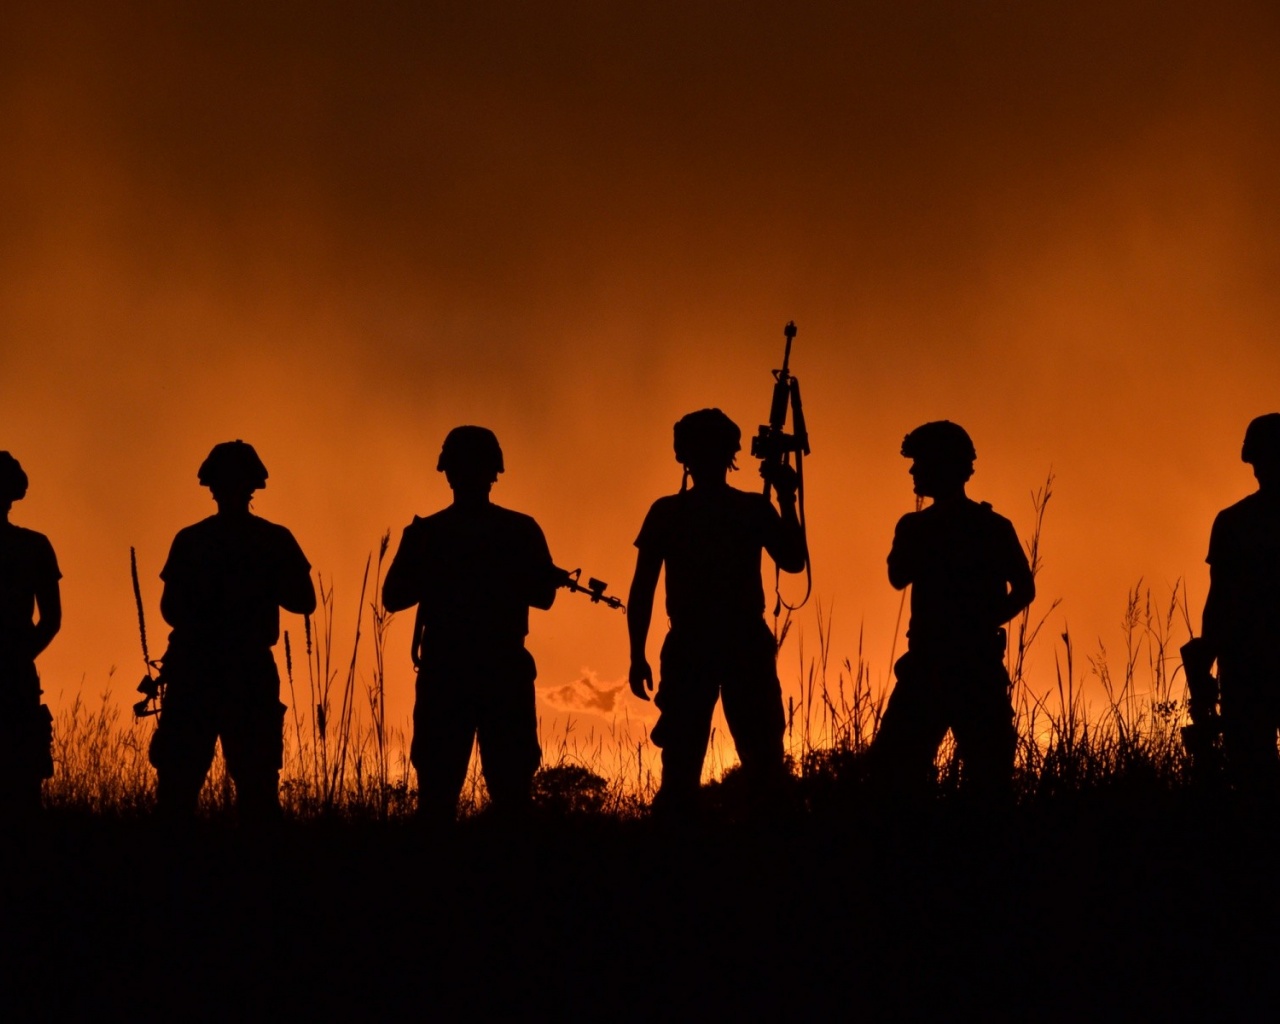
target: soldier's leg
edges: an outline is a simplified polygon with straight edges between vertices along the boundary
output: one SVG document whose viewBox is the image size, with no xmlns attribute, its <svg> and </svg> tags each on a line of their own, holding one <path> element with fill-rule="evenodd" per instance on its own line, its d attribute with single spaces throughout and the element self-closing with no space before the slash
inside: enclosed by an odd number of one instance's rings
<svg viewBox="0 0 1280 1024">
<path fill-rule="evenodd" d="M 212 710 L 206 701 L 183 691 L 176 683 L 170 682 L 165 705 L 149 745 L 149 759 L 157 773 L 157 812 L 165 817 L 176 819 L 193 817 L 197 809 L 199 793 L 214 756 L 217 737 L 217 726 Z"/>
<path fill-rule="evenodd" d="M 541 761 L 541 751 L 538 739 L 535 688 L 536 669 L 532 656 L 522 649 L 481 670 L 486 674 L 479 687 L 477 738 L 482 770 L 494 810 L 504 814 L 519 814 L 531 804 L 533 778 Z"/>
<path fill-rule="evenodd" d="M 691 813 L 695 807 L 710 733 L 712 716 L 719 693 L 719 681 L 714 668 L 698 650 L 673 634 L 669 634 L 661 654 L 660 680 L 654 701 L 661 714 L 650 735 L 652 742 L 661 749 L 662 779 L 653 804 L 655 813 L 677 817 Z"/>
<path fill-rule="evenodd" d="M 1280 756 L 1277 752 L 1277 701 L 1274 691 L 1276 681 L 1254 666 L 1228 664 L 1221 669 L 1221 717 L 1224 757 L 1228 779 L 1239 790 L 1259 793 L 1276 791 L 1280 786 Z"/>
<path fill-rule="evenodd" d="M 977 799 L 998 804 L 1008 802 L 1012 797 L 1012 778 L 1017 739 L 1013 708 L 1009 698 L 1009 679 L 1002 663 L 957 671 L 954 691 L 956 698 L 951 725 L 962 767 L 963 784 L 968 793 Z"/>
<path fill-rule="evenodd" d="M 8 820 L 32 818 L 41 810 L 42 782 L 53 775 L 52 748 L 53 736 L 52 717 L 47 706 L 40 703 L 39 681 L 33 666 L 23 666 L 0 677 L 0 742 L 0 819 Z"/>
<path fill-rule="evenodd" d="M 756 809 L 766 810 L 780 799 L 785 778 L 784 746 L 785 718 L 780 684 L 776 669 L 776 645 L 770 631 L 761 623 L 760 635 L 751 638 L 730 654 L 728 660 L 729 672 L 722 684 L 721 695 L 725 716 L 741 762 L 744 779 Z"/>
<path fill-rule="evenodd" d="M 42 805 L 42 780 L 31 776 L 30 772 L 10 772 L 6 765 L 0 768 L 0 821 L 23 821 L 38 816 Z"/>
<path fill-rule="evenodd" d="M 937 670 L 908 653 L 899 659 L 895 667 L 896 683 L 887 703 L 870 750 L 870 764 L 873 783 L 886 796 L 901 798 L 918 798 L 928 793 L 936 781 L 935 760 L 938 748 L 949 729 L 948 710 L 944 702 Z"/>
<path fill-rule="evenodd" d="M 283 764 L 283 719 L 286 708 L 269 689 L 256 698 L 243 700 L 221 708 L 219 728 L 228 773 L 234 785 L 237 811 L 241 819 L 248 822 L 267 822 L 279 819 L 281 811 L 279 800 L 279 774 Z"/>
<path fill-rule="evenodd" d="M 14 722 L 7 719 L 0 721 L 0 821 L 11 821 L 28 819 L 38 814 L 41 808 L 42 777 L 32 767 L 25 748 L 29 745 L 21 722 Z"/>
<path fill-rule="evenodd" d="M 466 776 L 476 732 L 476 716 L 473 701 L 467 692 L 471 681 L 458 673 L 429 671 L 424 667 L 417 680 L 410 758 L 418 777 L 418 818 L 427 823 L 443 825 L 456 821 L 458 801 Z"/>
</svg>

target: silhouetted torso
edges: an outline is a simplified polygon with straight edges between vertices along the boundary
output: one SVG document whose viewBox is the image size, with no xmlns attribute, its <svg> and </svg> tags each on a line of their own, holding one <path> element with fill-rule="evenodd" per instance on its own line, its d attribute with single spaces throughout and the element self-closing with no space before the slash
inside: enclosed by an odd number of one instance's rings
<svg viewBox="0 0 1280 1024">
<path fill-rule="evenodd" d="M 258 652 L 270 649 L 279 639 L 281 598 L 298 590 L 300 580 L 309 585 L 309 564 L 289 529 L 253 515 L 235 516 L 214 515 L 178 532 L 161 575 L 165 583 L 161 612 L 173 628 L 169 643 L 170 654 L 191 652 L 203 655 L 232 651 Z"/>
<path fill-rule="evenodd" d="M 548 608 L 554 599 L 553 563 L 543 532 L 532 517 L 487 502 L 473 505 L 451 505 L 427 517 L 418 517 L 406 528 L 384 584 L 384 602 L 394 609 L 418 604 L 424 656 L 460 654 L 474 659 L 488 645 L 521 646 L 528 631 L 529 606 Z"/>
<path fill-rule="evenodd" d="M 759 629 L 765 605 L 761 573 L 762 551 L 778 551 L 784 544 L 782 520 L 773 505 L 761 494 L 744 492 L 729 486 L 715 487 L 696 486 L 689 491 L 660 498 L 652 505 L 635 542 L 637 547 L 660 555 L 666 570 L 666 608 L 672 629 L 740 633 Z"/>
<path fill-rule="evenodd" d="M 1206 614 L 1205 633 L 1211 635 L 1221 657 L 1229 663 L 1236 657 L 1256 658 L 1280 650 L 1280 524 L 1280 495 L 1256 492 L 1220 512 L 1213 525 L 1207 560 L 1212 569 L 1212 602 Z"/>
<path fill-rule="evenodd" d="M 0 524 L 0 672 L 30 666 L 35 657 L 30 650 L 37 589 L 55 584 L 61 577 L 53 547 L 43 534 L 5 522 Z"/>
<path fill-rule="evenodd" d="M 894 582 L 911 583 L 911 617 L 908 635 L 911 651 L 981 652 L 1007 619 L 1008 581 L 1030 575 L 1027 559 L 1011 523 L 987 505 L 965 497 L 943 504 L 936 504 L 900 518 L 889 556 L 889 573 Z"/>
</svg>

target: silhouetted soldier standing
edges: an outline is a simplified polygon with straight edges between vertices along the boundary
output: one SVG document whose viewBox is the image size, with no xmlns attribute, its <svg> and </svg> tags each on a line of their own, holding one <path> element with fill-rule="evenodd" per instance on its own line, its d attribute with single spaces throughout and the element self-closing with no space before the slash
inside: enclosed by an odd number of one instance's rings
<svg viewBox="0 0 1280 1024">
<path fill-rule="evenodd" d="M 540 762 L 534 682 L 537 668 L 525 645 L 529 608 L 550 609 L 564 574 L 554 567 L 542 530 L 532 517 L 492 504 L 489 492 L 504 468 L 502 452 L 493 431 L 477 426 L 459 426 L 447 434 L 437 464 L 453 491 L 453 504 L 406 527 L 383 587 L 383 605 L 392 613 L 417 605 L 412 657 L 418 670 L 411 758 L 419 779 L 419 819 L 440 826 L 454 821 L 473 745 L 478 740 L 482 770 L 494 810 L 500 814 L 521 813 L 530 804 L 532 780 Z"/>
<path fill-rule="evenodd" d="M 279 814 L 278 777 L 282 765 L 284 705 L 279 700 L 279 676 L 272 650 L 280 635 L 279 609 L 309 616 L 317 605 L 307 559 L 289 530 L 250 513 L 253 491 L 266 487 L 267 471 L 252 446 L 240 440 L 216 445 L 199 469 L 199 483 L 210 488 L 218 513 L 178 532 L 160 577 L 165 581 L 160 610 L 172 629 L 162 666 L 166 688 L 161 718 L 150 753 L 158 774 L 158 807 L 163 814 L 180 818 L 193 814 L 219 738 L 242 818 L 271 819 Z"/>
<path fill-rule="evenodd" d="M 1248 788 L 1275 788 L 1280 781 L 1280 761 L 1277 756 L 1277 730 L 1280 726 L 1280 412 L 1259 416 L 1248 425 L 1241 452 L 1241 460 L 1252 465 L 1259 490 L 1218 513 L 1212 528 L 1207 560 L 1211 571 L 1211 584 L 1203 612 L 1202 633 L 1207 663 L 1218 662 L 1223 750 L 1229 775 L 1234 784 Z"/>
<path fill-rule="evenodd" d="M 12 503 L 25 497 L 29 481 L 18 461 L 8 451 L 0 452 L 0 600 L 0 818 L 31 814 L 39 810 L 42 779 L 52 776 L 52 720 L 48 708 L 40 703 L 41 688 L 34 661 L 59 631 L 61 623 L 60 572 L 52 546 L 43 534 L 17 526 L 8 521 Z M 33 613 L 38 612 L 38 621 L 33 621 Z"/>
<path fill-rule="evenodd" d="M 954 735 L 967 789 L 976 795 L 998 798 L 1008 796 L 1016 741 L 1008 675 L 1003 662 L 1006 638 L 1003 626 L 1032 602 L 1036 591 L 1030 566 L 1012 524 L 985 503 L 973 502 L 964 492 L 977 455 L 966 430 L 946 420 L 926 423 L 905 436 L 901 455 L 914 460 L 910 469 L 916 495 L 933 499 L 931 506 L 900 518 L 888 559 L 889 580 L 897 590 L 912 585 L 908 651 L 895 665 L 896 682 L 872 747 L 872 764 L 879 784 L 904 794 L 921 795 L 933 780 L 935 753 L 949 728 Z"/>
<path fill-rule="evenodd" d="M 795 511 L 796 477 L 790 466 L 770 466 L 770 481 L 778 495 L 781 516 L 763 494 L 742 492 L 726 482 L 740 447 L 740 429 L 720 409 L 703 409 L 683 417 L 674 427 L 674 450 L 687 475 L 679 493 L 658 499 L 652 506 L 637 538 L 638 557 L 628 603 L 631 661 L 629 680 L 632 693 L 646 701 L 655 684 L 646 649 L 657 579 L 665 565 L 666 604 L 670 627 L 660 655 L 660 683 L 654 699 L 662 714 L 650 737 L 662 751 L 662 781 L 653 806 L 656 813 L 678 817 L 688 815 L 695 805 L 716 702 L 720 698 L 749 789 L 757 802 L 770 800 L 784 773 L 783 740 L 785 720 L 776 668 L 776 642 L 763 617 L 762 553 L 766 550 L 784 572 L 801 572 L 805 564 L 805 540 Z"/>
</svg>

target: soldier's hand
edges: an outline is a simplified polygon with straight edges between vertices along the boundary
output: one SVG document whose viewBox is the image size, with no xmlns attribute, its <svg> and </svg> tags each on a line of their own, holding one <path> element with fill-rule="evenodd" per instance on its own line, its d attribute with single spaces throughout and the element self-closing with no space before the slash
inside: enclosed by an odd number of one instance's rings
<svg viewBox="0 0 1280 1024">
<path fill-rule="evenodd" d="M 550 573 L 551 581 L 555 588 L 562 588 L 570 586 L 574 581 L 570 572 L 557 566 L 552 566 Z"/>
<path fill-rule="evenodd" d="M 631 663 L 629 674 L 629 683 L 632 693 L 639 698 L 646 701 L 651 700 L 649 695 L 654 689 L 653 675 L 649 663 L 644 659 L 640 659 Z"/>
<path fill-rule="evenodd" d="M 794 501 L 798 487 L 798 473 L 790 464 L 770 462 L 766 460 L 760 464 L 760 474 L 774 489 L 780 502 Z"/>
</svg>

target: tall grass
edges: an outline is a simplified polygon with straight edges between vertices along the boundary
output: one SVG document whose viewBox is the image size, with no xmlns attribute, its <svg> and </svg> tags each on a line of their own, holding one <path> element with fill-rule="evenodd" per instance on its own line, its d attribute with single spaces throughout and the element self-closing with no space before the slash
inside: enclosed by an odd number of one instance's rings
<svg viewBox="0 0 1280 1024">
<path fill-rule="evenodd" d="M 1066 626 L 1051 641 L 1052 673 L 1032 673 L 1029 667 L 1058 601 L 1037 601 L 1010 624 L 1006 658 L 1018 736 L 1015 771 L 1016 793 L 1023 802 L 1074 796 L 1123 785 L 1175 789 L 1189 782 L 1189 764 L 1180 742 L 1180 727 L 1188 721 L 1186 692 L 1176 649 L 1191 627 L 1185 589 L 1180 582 L 1158 600 L 1141 580 L 1129 591 L 1121 621 L 1120 655 L 1113 655 L 1102 640 L 1084 657 Z M 408 758 L 409 727 L 387 721 L 385 641 L 393 618 L 378 602 L 390 534 L 385 534 L 365 565 L 355 610 L 355 628 L 348 653 L 334 650 L 334 626 L 339 610 L 332 582 L 320 577 L 318 612 L 304 623 L 305 702 L 300 700 L 292 637 L 286 632 L 282 644 L 289 704 L 280 795 L 287 814 L 302 818 L 331 815 L 373 819 L 402 817 L 415 805 L 415 780 Z M 861 785 L 865 760 L 880 723 L 890 686 L 866 659 L 865 635 L 860 627 L 852 656 L 837 657 L 832 610 L 817 603 L 816 651 L 799 633 L 794 645 L 797 692 L 786 701 L 785 745 L 801 793 L 812 801 L 837 790 L 856 791 Z M 91 702 L 77 694 L 55 723 L 55 776 L 45 784 L 47 805 L 127 816 L 148 809 L 154 801 L 154 774 L 145 757 L 153 725 L 123 712 L 107 691 Z M 571 717 L 542 732 L 543 766 L 534 784 L 538 804 L 557 812 L 635 816 L 650 802 L 659 782 L 658 755 L 643 724 L 623 717 L 582 731 Z M 1034 575 L 1040 573 L 1042 537 L 1053 484 L 1052 474 L 1031 497 L 1034 519 L 1026 552 Z M 219 757 L 201 795 L 208 813 L 222 813 L 231 805 L 231 783 Z M 736 761 L 728 739 L 716 732 L 711 739 L 704 778 L 717 779 L 731 773 Z M 464 814 L 478 811 L 488 800 L 477 758 L 473 757 L 463 794 Z M 963 774 L 952 742 L 944 742 L 936 762 L 941 792 Z M 794 625 L 788 614 L 774 630 L 780 653 Z M 361 660 L 367 616 L 370 653 Z"/>
</svg>

